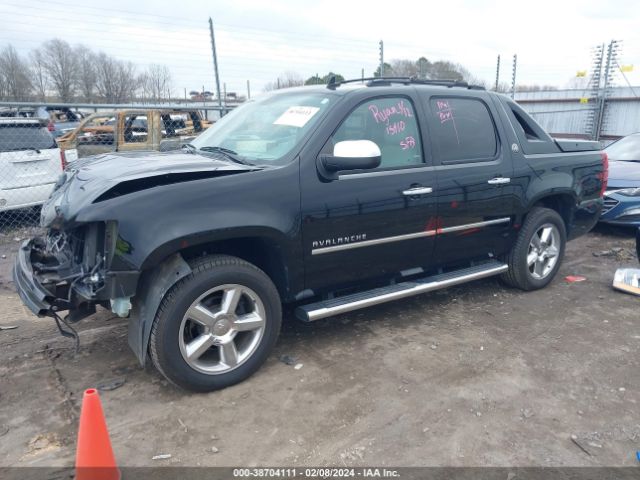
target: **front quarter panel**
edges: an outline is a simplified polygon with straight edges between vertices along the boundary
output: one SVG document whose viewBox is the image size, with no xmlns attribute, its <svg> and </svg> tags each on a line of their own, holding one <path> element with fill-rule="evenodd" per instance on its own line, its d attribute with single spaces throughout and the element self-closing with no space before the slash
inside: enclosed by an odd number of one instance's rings
<svg viewBox="0 0 640 480">
<path fill-rule="evenodd" d="M 116 198 L 92 204 L 79 212 L 76 219 L 77 223 L 114 220 L 119 225 L 116 250 L 111 269 L 144 271 L 158 264 L 174 253 L 180 250 L 220 240 L 249 237 L 258 237 L 273 241 L 279 246 L 289 274 L 289 285 L 302 285 L 302 269 L 300 247 L 300 234 L 298 165 L 297 160 L 287 166 L 256 171 L 250 171 L 150 188 Z"/>
</svg>

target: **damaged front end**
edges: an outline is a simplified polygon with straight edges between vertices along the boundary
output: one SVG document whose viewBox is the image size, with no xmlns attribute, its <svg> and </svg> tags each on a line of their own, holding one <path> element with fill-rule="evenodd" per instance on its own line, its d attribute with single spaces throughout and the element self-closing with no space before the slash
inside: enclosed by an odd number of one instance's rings
<svg viewBox="0 0 640 480">
<path fill-rule="evenodd" d="M 50 229 L 46 237 L 36 237 L 23 243 L 18 253 L 18 257 L 14 267 L 14 281 L 21 298 L 30 310 L 37 315 L 57 317 L 59 311 L 70 311 L 65 320 L 72 322 L 77 321 L 95 312 L 95 306 L 99 304 L 112 309 L 120 316 L 127 316 L 130 308 L 129 298 L 137 280 L 136 272 L 114 272 L 110 270 L 112 260 L 117 247 L 117 224 L 113 222 L 94 222 L 68 230 Z"/>
</svg>

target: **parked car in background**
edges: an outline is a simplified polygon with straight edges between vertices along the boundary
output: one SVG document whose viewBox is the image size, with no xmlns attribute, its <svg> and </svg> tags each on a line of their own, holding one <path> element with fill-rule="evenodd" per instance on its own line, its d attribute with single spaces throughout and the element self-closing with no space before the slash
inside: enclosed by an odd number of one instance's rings
<svg viewBox="0 0 640 480">
<path fill-rule="evenodd" d="M 48 198 L 64 168 L 64 157 L 47 126 L 47 122 L 37 118 L 0 118 L 0 211 L 4 211 L 40 205 Z"/>
<path fill-rule="evenodd" d="M 40 107 L 10 107 L 0 109 L 0 118 L 36 118 L 44 121 L 47 128 L 52 134 L 54 139 L 69 132 L 75 130 L 81 120 L 87 116 L 84 112 L 75 111 L 68 107 L 38 106 Z"/>
<path fill-rule="evenodd" d="M 84 118 L 84 114 L 78 111 L 75 111 L 67 107 L 38 107 L 38 118 L 46 118 L 49 120 L 48 127 L 54 137 L 57 138 L 76 129 L 81 120 Z"/>
<path fill-rule="evenodd" d="M 605 150 L 610 160 L 608 189 L 605 193 L 603 210 L 600 218 L 600 222 L 619 225 L 640 226 L 640 132 L 625 137 L 609 145 Z"/>
<path fill-rule="evenodd" d="M 77 158 L 82 158 L 93 155 L 123 151 L 138 151 L 142 150 L 161 151 L 177 150 L 201 133 L 213 123 L 204 119 L 198 111 L 170 109 L 164 110 L 151 110 L 129 109 L 94 113 L 82 121 L 76 129 L 58 138 L 58 144 L 62 150 Z"/>
</svg>

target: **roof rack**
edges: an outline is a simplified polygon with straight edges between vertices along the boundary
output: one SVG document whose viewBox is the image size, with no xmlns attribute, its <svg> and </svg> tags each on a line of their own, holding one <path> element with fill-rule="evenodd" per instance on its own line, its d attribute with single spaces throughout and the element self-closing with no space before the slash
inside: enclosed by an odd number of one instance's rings
<svg viewBox="0 0 640 480">
<path fill-rule="evenodd" d="M 366 86 L 385 86 L 393 84 L 402 84 L 407 85 L 411 84 L 430 85 L 453 87 L 457 87 L 478 90 L 485 90 L 485 87 L 478 85 L 471 85 L 464 81 L 449 79 L 434 80 L 420 79 L 416 77 L 373 77 L 336 81 L 336 76 L 331 76 L 327 84 L 326 88 L 333 90 L 342 85 L 348 83 L 367 82 Z"/>
</svg>

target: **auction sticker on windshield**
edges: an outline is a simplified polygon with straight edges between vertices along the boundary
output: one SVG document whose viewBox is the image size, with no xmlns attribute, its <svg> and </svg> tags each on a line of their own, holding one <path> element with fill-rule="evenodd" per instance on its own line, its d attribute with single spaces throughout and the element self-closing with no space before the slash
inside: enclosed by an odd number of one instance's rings
<svg viewBox="0 0 640 480">
<path fill-rule="evenodd" d="M 292 106 L 287 109 L 280 117 L 273 122 L 274 125 L 283 125 L 297 127 L 302 127 L 319 111 L 319 107 L 303 106 Z"/>
</svg>

